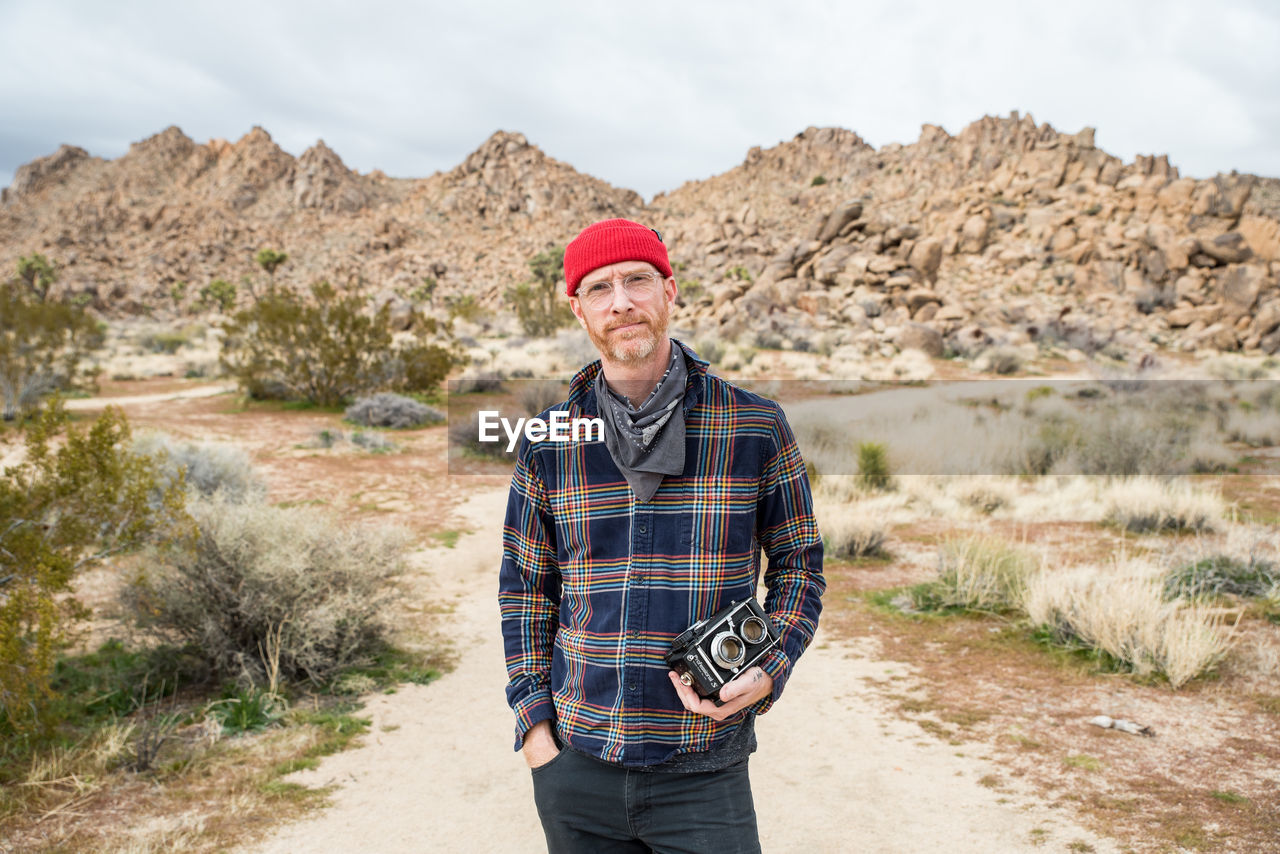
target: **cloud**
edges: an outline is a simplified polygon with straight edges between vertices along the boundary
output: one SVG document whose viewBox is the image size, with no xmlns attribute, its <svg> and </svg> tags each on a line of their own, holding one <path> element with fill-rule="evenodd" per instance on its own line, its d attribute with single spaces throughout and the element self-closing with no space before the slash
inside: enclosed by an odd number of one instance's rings
<svg viewBox="0 0 1280 854">
<path fill-rule="evenodd" d="M 874 144 L 914 141 L 923 122 L 941 124 L 953 133 L 985 114 L 1020 109 L 1067 131 L 1095 125 L 1099 144 L 1119 157 L 1168 152 L 1185 173 L 1203 176 L 1230 169 L 1280 175 L 1280 110 L 1271 91 L 1280 75 L 1280 8 L 1263 0 L 1207 6 L 1183 0 L 1159 5 L 1083 2 L 1074 4 L 862 2 L 655 2 L 639 7 L 604 4 L 495 2 L 402 4 L 272 3 L 170 4 L 143 2 L 53 4 L 21 0 L 7 4 L 0 45 L 7 67 L 0 77 L 0 185 L 9 184 L 15 167 L 68 141 L 107 158 L 121 155 L 131 143 L 176 123 L 195 139 L 236 138 L 258 123 L 295 155 L 321 137 L 354 168 L 415 177 L 454 166 L 496 129 L 518 130 L 556 159 L 646 195 L 732 168 L 752 145 L 771 146 L 814 124 L 850 127 Z"/>
</svg>

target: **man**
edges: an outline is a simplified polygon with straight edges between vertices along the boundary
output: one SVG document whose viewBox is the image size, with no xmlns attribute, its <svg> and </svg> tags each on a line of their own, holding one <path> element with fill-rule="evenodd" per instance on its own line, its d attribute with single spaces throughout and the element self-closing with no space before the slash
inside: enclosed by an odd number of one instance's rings
<svg viewBox="0 0 1280 854">
<path fill-rule="evenodd" d="M 564 261 L 570 307 L 602 357 L 575 375 L 563 411 L 604 421 L 603 442 L 522 442 L 505 517 L 499 598 L 509 678 L 507 696 L 516 716 L 516 745 L 532 770 L 536 805 L 552 852 L 650 851 L 725 852 L 760 850 L 746 759 L 755 748 L 754 719 L 777 700 L 796 660 L 814 636 L 820 611 L 822 550 L 804 465 L 780 407 L 708 373 L 707 363 L 666 332 L 678 290 L 660 234 L 635 222 L 616 219 L 593 224 L 567 246 Z M 673 639 L 695 622 L 754 595 L 760 577 L 760 547 L 767 556 L 765 609 L 782 637 L 777 648 L 720 690 L 721 706 L 700 697 L 668 670 L 664 657 Z"/>
</svg>

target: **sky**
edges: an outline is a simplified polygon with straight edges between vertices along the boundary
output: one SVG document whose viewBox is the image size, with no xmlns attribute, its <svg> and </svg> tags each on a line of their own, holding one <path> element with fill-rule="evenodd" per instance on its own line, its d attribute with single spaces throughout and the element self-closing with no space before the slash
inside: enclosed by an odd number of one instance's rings
<svg viewBox="0 0 1280 854">
<path fill-rule="evenodd" d="M 812 125 L 848 127 L 874 146 L 917 140 L 922 123 L 939 124 L 952 134 L 985 115 L 1028 114 L 1067 133 L 1095 126 L 1097 146 L 1129 162 L 1136 154 L 1167 154 L 1184 175 L 1203 177 L 1233 170 L 1280 177 L 1280 3 L 1275 0 L 1014 2 L 877 2 L 665 0 L 626 4 L 561 0 L 415 2 L 296 0 L 220 0 L 216 3 L 0 0 L 0 187 L 9 185 L 18 166 L 70 142 L 104 158 L 120 157 L 131 144 L 175 124 L 194 140 L 237 139 L 258 124 L 295 156 L 322 138 L 353 169 L 417 178 L 454 167 L 496 130 L 519 131 L 551 157 L 645 197 L 726 171 L 741 162 L 751 146 L 771 147 Z"/>
</svg>

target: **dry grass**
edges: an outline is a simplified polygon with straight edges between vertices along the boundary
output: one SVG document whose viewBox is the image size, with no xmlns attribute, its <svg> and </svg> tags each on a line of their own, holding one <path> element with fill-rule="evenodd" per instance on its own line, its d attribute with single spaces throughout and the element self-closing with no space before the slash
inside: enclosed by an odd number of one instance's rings
<svg viewBox="0 0 1280 854">
<path fill-rule="evenodd" d="M 47 796 L 42 804 L 32 803 L 0 827 L 0 838 L 24 851 L 167 852 L 214 852 L 248 841 L 278 823 L 323 803 L 326 791 L 281 782 L 280 777 L 290 771 L 313 764 L 316 758 L 339 750 L 365 730 L 367 724 L 349 716 L 299 711 L 290 714 L 290 726 L 246 737 L 190 740 L 179 755 L 170 754 L 165 766 L 143 775 L 129 771 L 120 761 L 129 753 L 118 734 L 95 737 L 97 747 L 84 745 L 39 763 L 29 778 Z M 115 739 L 117 752 L 113 755 L 108 741 Z"/>
<path fill-rule="evenodd" d="M 1027 586 L 1023 605 L 1033 624 L 1045 627 L 1056 643 L 1098 650 L 1138 676 L 1163 675 L 1175 689 L 1212 668 L 1225 656 L 1231 645 L 1232 633 L 1219 609 L 1181 599 L 1168 600 L 1163 596 L 1162 568 L 1141 560 L 1118 561 L 1107 567 L 1086 566 L 1063 572 L 1037 574 Z"/>
<path fill-rule="evenodd" d="M 1168 532 L 1200 532 L 1216 530 L 1222 526 L 1227 512 L 1226 505 L 1219 493 L 1197 487 L 1187 481 L 1163 479 L 1142 476 L 1122 479 L 1111 483 L 1105 488 L 1103 520 L 1135 533 Z"/>
<path fill-rule="evenodd" d="M 980 536 L 948 541 L 939 552 L 939 578 L 934 589 L 942 607 L 956 607 L 968 610 L 996 612 L 1020 608 L 1028 585 L 1037 571 L 1037 560 L 1029 552 L 996 537 Z"/>
<path fill-rule="evenodd" d="M 827 553 L 833 558 L 853 560 L 884 555 L 890 525 L 884 515 L 866 512 L 854 505 L 831 512 L 825 512 L 820 517 L 819 525 L 822 532 Z"/>
</svg>

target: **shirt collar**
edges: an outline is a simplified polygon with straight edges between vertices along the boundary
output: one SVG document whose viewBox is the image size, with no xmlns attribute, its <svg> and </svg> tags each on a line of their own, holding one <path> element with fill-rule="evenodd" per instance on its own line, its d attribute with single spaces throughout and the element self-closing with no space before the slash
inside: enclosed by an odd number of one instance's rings
<svg viewBox="0 0 1280 854">
<path fill-rule="evenodd" d="M 676 339 L 670 339 L 684 354 L 688 371 L 683 407 L 683 411 L 687 413 L 700 401 L 709 363 L 701 358 L 688 346 Z M 594 382 L 602 367 L 601 361 L 597 360 L 582 368 L 571 380 L 569 389 L 568 402 L 580 406 L 585 413 L 599 412 L 594 390 Z"/>
</svg>

